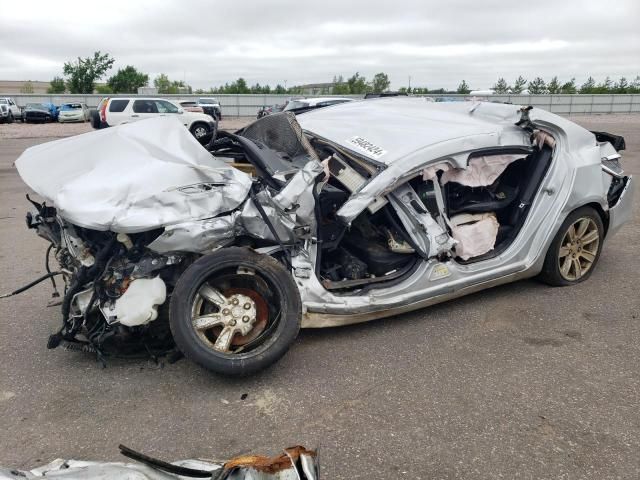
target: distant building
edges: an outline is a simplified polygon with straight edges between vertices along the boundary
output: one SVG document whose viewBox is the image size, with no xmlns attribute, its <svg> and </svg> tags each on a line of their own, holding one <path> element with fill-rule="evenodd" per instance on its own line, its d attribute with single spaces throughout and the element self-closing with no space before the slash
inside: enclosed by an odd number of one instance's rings
<svg viewBox="0 0 640 480">
<path fill-rule="evenodd" d="M 159 94 L 158 93 L 158 89 L 155 87 L 139 87 L 137 92 L 139 96 L 140 95 L 151 96 Z"/>
<path fill-rule="evenodd" d="M 17 95 L 29 93 L 36 94 L 47 94 L 47 90 L 50 86 L 50 82 L 25 80 L 21 81 L 7 80 L 0 80 L 0 94 L 13 95 Z M 107 83 L 96 83 L 96 87 L 105 86 Z M 33 90 L 28 92 L 27 90 Z"/>
<path fill-rule="evenodd" d="M 32 93 L 35 94 L 46 94 L 47 90 L 50 86 L 50 82 L 34 81 L 22 81 L 4 80 L 0 80 L 0 93 L 3 94 L 14 95 L 28 93 L 24 91 L 29 89 L 29 84 L 31 85 Z"/>
<path fill-rule="evenodd" d="M 300 94 L 305 95 L 324 95 L 331 94 L 333 88 L 335 84 L 332 82 L 327 82 L 325 83 L 318 83 L 303 85 L 299 86 Z"/>
</svg>

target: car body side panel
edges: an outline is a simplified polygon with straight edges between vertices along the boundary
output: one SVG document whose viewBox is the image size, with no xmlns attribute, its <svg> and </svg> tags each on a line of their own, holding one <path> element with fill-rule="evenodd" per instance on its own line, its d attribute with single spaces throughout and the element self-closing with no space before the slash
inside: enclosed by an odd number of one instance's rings
<svg viewBox="0 0 640 480">
<path fill-rule="evenodd" d="M 363 295 L 338 295 L 324 290 L 314 276 L 296 279 L 305 305 L 304 327 L 332 326 L 369 320 L 419 308 L 495 285 L 536 275 L 541 271 L 546 253 L 561 224 L 569 213 L 583 205 L 595 202 L 606 209 L 606 192 L 602 180 L 599 150 L 592 134 L 568 121 L 551 122 L 554 116 L 543 111 L 540 125 L 556 139 L 552 162 L 540 186 L 521 231 L 508 248 L 498 256 L 479 262 L 463 265 L 452 260 L 441 262 L 435 259 L 425 261 L 407 278 L 391 287 L 374 289 Z M 370 198 L 383 194 L 390 183 L 420 166 L 417 160 L 409 167 L 393 172 L 393 165 L 374 178 L 360 193 Z M 628 199 L 621 197 L 620 218 L 624 221 L 628 211 Z M 359 213 L 359 208 L 345 215 L 347 219 Z M 439 163 L 445 156 L 438 154 L 432 163 Z M 294 259 L 294 265 L 305 262 L 301 259 Z M 430 157 L 423 157 L 422 162 L 428 162 Z M 366 208 L 365 200 L 358 207 Z"/>
<path fill-rule="evenodd" d="M 607 233 L 608 237 L 612 236 L 626 223 L 632 220 L 633 216 L 633 199 L 635 188 L 635 183 L 633 177 L 629 176 L 625 187 L 617 203 L 610 209 L 609 228 Z"/>
</svg>

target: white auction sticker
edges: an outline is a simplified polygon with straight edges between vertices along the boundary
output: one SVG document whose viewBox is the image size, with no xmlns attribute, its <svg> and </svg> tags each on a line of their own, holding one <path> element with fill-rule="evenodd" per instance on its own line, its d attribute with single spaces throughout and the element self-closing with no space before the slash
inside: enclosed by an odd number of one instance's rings
<svg viewBox="0 0 640 480">
<path fill-rule="evenodd" d="M 346 141 L 355 146 L 362 151 L 366 153 L 373 158 L 377 159 L 383 156 L 387 152 L 382 148 L 359 136 L 355 136 Z"/>
</svg>

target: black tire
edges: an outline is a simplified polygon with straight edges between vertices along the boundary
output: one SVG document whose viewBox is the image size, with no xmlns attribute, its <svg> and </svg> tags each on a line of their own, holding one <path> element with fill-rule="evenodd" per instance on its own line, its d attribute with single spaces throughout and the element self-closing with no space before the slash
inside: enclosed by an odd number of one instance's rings
<svg viewBox="0 0 640 480">
<path fill-rule="evenodd" d="M 8 123 L 12 124 L 14 121 L 14 117 L 12 113 L 13 112 L 9 112 L 7 122 L 8 120 Z"/>
<path fill-rule="evenodd" d="M 301 317 L 301 300 L 294 280 L 285 267 L 272 257 L 259 254 L 247 248 L 230 247 L 202 257 L 186 269 L 179 279 L 171 297 L 170 308 L 170 326 L 176 345 L 186 357 L 205 368 L 219 374 L 231 376 L 244 376 L 263 370 L 281 358 L 288 350 L 299 332 Z M 234 352 L 224 352 L 212 347 L 217 340 L 214 329 L 197 331 L 191 313 L 199 309 L 197 302 L 206 303 L 199 293 L 206 283 L 230 299 L 233 291 L 249 292 L 253 287 L 258 297 L 255 304 L 256 317 L 263 316 L 262 320 L 253 319 L 252 330 L 247 335 L 257 335 Z M 238 268 L 250 270 L 251 274 L 238 273 Z M 217 314 L 226 311 L 211 304 Z M 261 310 L 267 315 L 259 314 L 259 304 L 264 305 Z M 236 335 L 233 341 L 248 338 Z M 254 285 L 242 288 L 243 282 Z M 258 328 L 260 320 L 263 324 Z"/>
<path fill-rule="evenodd" d="M 580 283 L 588 279 L 594 271 L 600 256 L 604 239 L 604 226 L 601 218 L 597 211 L 590 207 L 586 206 L 578 209 L 569 214 L 558 231 L 547 252 L 542 271 L 539 276 L 540 280 L 552 286 L 568 286 Z M 575 225 L 584 220 L 591 222 L 588 226 L 594 226 L 588 233 L 597 233 L 597 246 L 595 241 L 587 243 L 579 242 L 569 248 L 565 247 L 561 254 L 561 249 L 568 238 L 570 227 L 574 226 L 574 232 L 578 233 L 575 229 Z M 563 267 L 568 260 L 571 264 L 565 275 L 561 268 L 560 254 L 564 256 Z M 593 257 L 584 273 L 583 266 L 586 261 L 585 254 Z M 575 266 L 578 261 L 579 268 Z M 579 276 L 576 271 L 581 272 Z"/>
<path fill-rule="evenodd" d="M 100 129 L 101 127 L 101 121 L 99 113 L 96 109 L 91 112 L 90 118 L 91 124 L 94 129 Z"/>
<path fill-rule="evenodd" d="M 205 123 L 197 122 L 192 125 L 190 129 L 191 133 L 197 141 L 203 145 L 208 144 L 211 140 L 213 132 L 211 127 Z"/>
</svg>

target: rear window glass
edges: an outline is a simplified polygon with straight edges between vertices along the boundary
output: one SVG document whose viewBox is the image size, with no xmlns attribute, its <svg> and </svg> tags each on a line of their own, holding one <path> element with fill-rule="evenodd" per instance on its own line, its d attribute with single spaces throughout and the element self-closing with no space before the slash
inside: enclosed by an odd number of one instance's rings
<svg viewBox="0 0 640 480">
<path fill-rule="evenodd" d="M 0 99 L 0 104 L 6 104 L 8 103 L 6 99 Z"/>
<path fill-rule="evenodd" d="M 78 110 L 82 109 L 82 105 L 80 104 L 63 104 L 60 109 L 63 111 Z"/>
<path fill-rule="evenodd" d="M 112 100 L 109 106 L 109 111 L 112 112 L 123 112 L 128 104 L 130 100 L 123 100 L 115 99 L 113 100 Z"/>
</svg>

